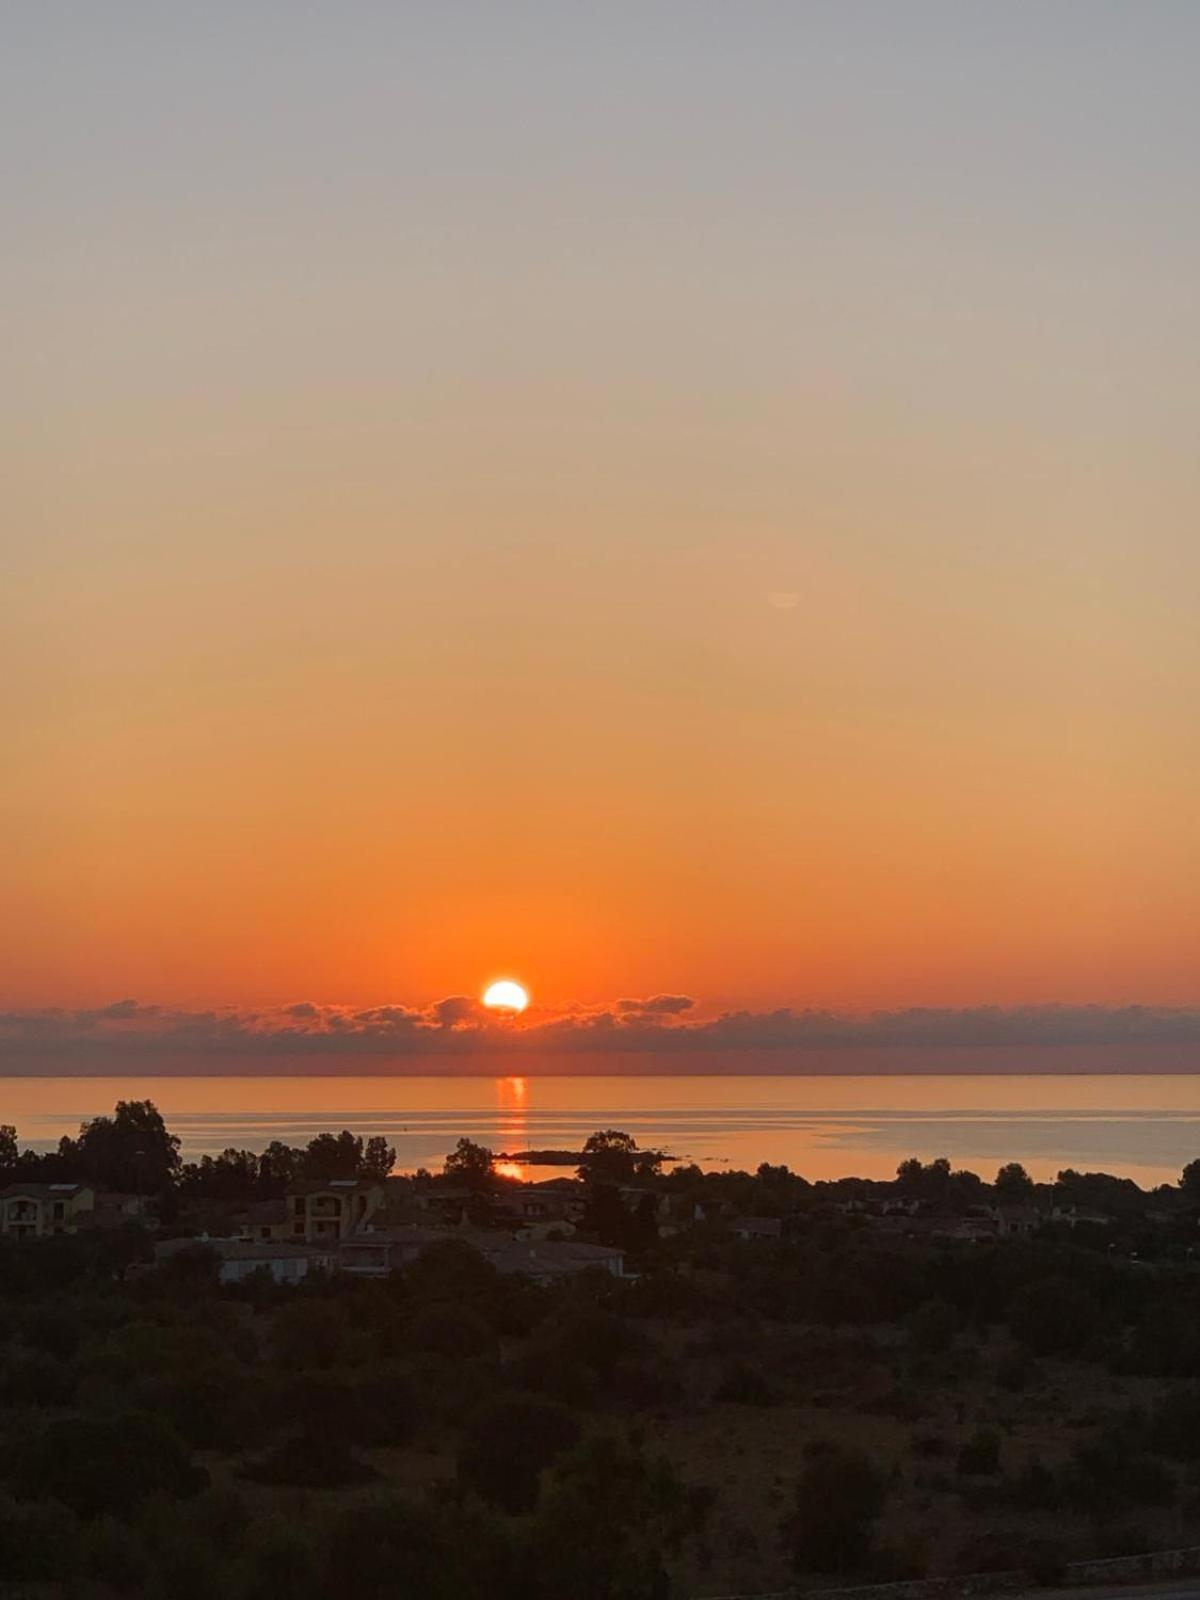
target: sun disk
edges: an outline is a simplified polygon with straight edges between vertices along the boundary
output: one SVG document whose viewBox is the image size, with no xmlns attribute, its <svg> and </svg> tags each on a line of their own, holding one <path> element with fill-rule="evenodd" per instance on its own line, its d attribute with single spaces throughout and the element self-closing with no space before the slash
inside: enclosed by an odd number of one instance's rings
<svg viewBox="0 0 1200 1600">
<path fill-rule="evenodd" d="M 490 1008 L 518 1013 L 523 1012 L 529 1002 L 528 993 L 521 985 L 511 980 L 504 979 L 494 982 L 488 986 L 482 997 L 483 1004 Z"/>
</svg>

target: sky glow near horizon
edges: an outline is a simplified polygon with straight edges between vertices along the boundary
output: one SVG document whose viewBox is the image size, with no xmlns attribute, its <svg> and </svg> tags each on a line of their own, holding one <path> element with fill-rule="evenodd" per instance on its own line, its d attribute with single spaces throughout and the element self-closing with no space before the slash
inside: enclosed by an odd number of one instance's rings
<svg viewBox="0 0 1200 1600">
<path fill-rule="evenodd" d="M 292 5 L 82 8 L 46 0 L 0 20 L 0 164 L 7 198 L 0 304 L 8 380 L 0 414 L 7 515 L 0 541 L 0 664 L 8 690 L 0 794 L 0 1005 L 15 1012 L 102 1007 L 128 996 L 174 1009 L 423 1006 L 511 970 L 557 1016 L 614 1010 L 617 996 L 695 997 L 696 1011 L 1068 1005 L 1194 1007 L 1200 927 L 1199 480 L 1200 216 L 1194 198 L 1200 10 L 1182 3 L 912 4 Z"/>
</svg>

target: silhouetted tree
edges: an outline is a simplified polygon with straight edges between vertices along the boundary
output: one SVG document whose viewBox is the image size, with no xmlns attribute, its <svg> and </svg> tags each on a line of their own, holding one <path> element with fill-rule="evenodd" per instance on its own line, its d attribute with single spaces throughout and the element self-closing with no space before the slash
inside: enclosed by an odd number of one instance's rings
<svg viewBox="0 0 1200 1600">
<path fill-rule="evenodd" d="M 259 1182 L 260 1158 L 252 1151 L 227 1148 L 218 1157 L 202 1156 L 198 1162 L 184 1165 L 180 1174 L 180 1189 L 183 1194 L 199 1198 L 228 1200 L 247 1199 L 257 1192 Z"/>
<path fill-rule="evenodd" d="M 16 1128 L 12 1125 L 0 1124 L 0 1177 L 7 1179 L 15 1169 L 19 1158 L 19 1148 L 16 1135 Z"/>
<path fill-rule="evenodd" d="M 169 1133 L 158 1110 L 151 1101 L 118 1101 L 112 1117 L 100 1116 L 82 1126 L 78 1140 L 63 1139 L 58 1150 L 65 1163 L 81 1177 L 110 1189 L 131 1193 L 158 1194 L 170 1187 L 180 1171 L 179 1138 Z"/>
<path fill-rule="evenodd" d="M 444 1164 L 444 1177 L 472 1189 L 479 1190 L 487 1188 L 492 1181 L 494 1160 L 493 1150 L 460 1137 L 454 1150 L 446 1156 Z"/>
<path fill-rule="evenodd" d="M 685 1537 L 701 1528 L 710 1498 L 687 1488 L 666 1460 L 649 1456 L 640 1444 L 601 1434 L 582 1443 L 547 1471 L 533 1528 L 532 1563 L 546 1595 L 570 1595 L 573 1600 L 663 1600 L 672 1591 L 665 1561 L 678 1552 Z"/>
<path fill-rule="evenodd" d="M 16 1480 L 18 1489 L 26 1497 L 58 1500 L 86 1519 L 104 1513 L 126 1516 L 142 1500 L 155 1493 L 183 1498 L 208 1485 L 207 1471 L 192 1466 L 187 1448 L 163 1418 L 135 1412 L 103 1417 L 78 1417 L 52 1422 L 27 1445 Z"/>
<path fill-rule="evenodd" d="M 359 1176 L 366 1178 L 386 1179 L 395 1165 L 397 1154 L 395 1147 L 389 1146 L 384 1136 L 372 1136 L 367 1139 L 364 1153 L 359 1165 Z"/>
<path fill-rule="evenodd" d="M 259 1158 L 259 1189 L 265 1196 L 281 1196 L 289 1186 L 300 1177 L 305 1153 L 280 1141 L 276 1140 L 270 1142 Z"/>
<path fill-rule="evenodd" d="M 997 1203 L 1008 1205 L 1027 1204 L 1032 1201 L 1034 1194 L 1034 1183 L 1024 1167 L 1016 1162 L 1011 1162 L 998 1169 L 993 1186 Z"/>
<path fill-rule="evenodd" d="M 898 1166 L 896 1176 L 897 1186 L 903 1198 L 934 1204 L 943 1204 L 947 1201 L 952 1175 L 950 1161 L 944 1157 L 937 1158 L 927 1164 L 914 1157 L 906 1160 Z"/>
<path fill-rule="evenodd" d="M 1196 1159 L 1184 1166 L 1178 1181 L 1178 1187 L 1185 1200 L 1192 1205 L 1200 1205 L 1200 1159 Z"/>
<path fill-rule="evenodd" d="M 363 1139 L 356 1137 L 347 1129 L 338 1134 L 321 1133 L 306 1146 L 301 1164 L 301 1176 L 306 1179 L 324 1181 L 353 1178 L 358 1174 L 363 1158 Z"/>
<path fill-rule="evenodd" d="M 659 1176 L 664 1158 L 660 1150 L 640 1148 L 632 1136 L 620 1130 L 609 1129 L 595 1132 L 585 1142 L 578 1174 L 583 1181 L 627 1184 L 640 1180 L 647 1181 Z"/>
<path fill-rule="evenodd" d="M 830 1572 L 846 1571 L 864 1563 L 871 1547 L 875 1526 L 885 1504 L 886 1480 L 870 1459 L 856 1449 L 824 1441 L 811 1444 L 797 1484 L 794 1510 L 784 1526 L 796 1569 Z"/>
</svg>

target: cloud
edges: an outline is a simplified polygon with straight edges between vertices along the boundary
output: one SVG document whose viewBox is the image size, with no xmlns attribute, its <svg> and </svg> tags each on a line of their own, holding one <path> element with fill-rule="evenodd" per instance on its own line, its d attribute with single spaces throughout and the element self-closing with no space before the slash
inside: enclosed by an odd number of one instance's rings
<svg viewBox="0 0 1200 1600">
<path fill-rule="evenodd" d="M 619 999 L 616 1003 L 616 1007 L 619 1012 L 649 1015 L 677 1015 L 692 1009 L 696 1002 L 689 996 L 665 994 L 658 994 L 645 999 Z"/>
<path fill-rule="evenodd" d="M 521 1054 L 529 1058 L 600 1052 L 668 1052 L 683 1064 L 690 1053 L 723 1053 L 736 1071 L 738 1052 L 792 1052 L 804 1070 L 803 1057 L 857 1050 L 927 1052 L 997 1048 L 1037 1051 L 1067 1046 L 1181 1046 L 1200 1050 L 1200 1008 L 1072 1006 L 913 1008 L 856 1013 L 809 1009 L 735 1010 L 704 1018 L 689 995 L 656 994 L 595 1006 L 533 1007 L 520 1020 L 498 1017 L 470 996 L 450 996 L 422 1008 L 391 1003 L 364 1009 L 300 1002 L 269 1010 L 228 1009 L 188 1011 L 124 1000 L 96 1009 L 53 1008 L 0 1014 L 0 1072 L 19 1073 L 30 1063 L 104 1061 L 108 1068 L 157 1053 L 177 1061 L 302 1057 L 379 1058 Z"/>
</svg>

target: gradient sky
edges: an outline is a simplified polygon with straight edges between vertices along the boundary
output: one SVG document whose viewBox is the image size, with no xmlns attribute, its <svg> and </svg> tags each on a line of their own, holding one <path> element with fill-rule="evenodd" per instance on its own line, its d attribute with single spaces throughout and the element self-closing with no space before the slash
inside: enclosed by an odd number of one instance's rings
<svg viewBox="0 0 1200 1600">
<path fill-rule="evenodd" d="M 510 970 L 549 1003 L 680 991 L 701 1006 L 1195 1002 L 1200 925 L 1200 453 L 1200 210 L 1196 203 L 1200 6 L 1151 0 L 666 3 L 75 3 L 40 0 L 0 16 L 2 429 L 0 1004 L 91 1006 L 130 996 L 179 1006 L 422 1003 Z"/>
</svg>

